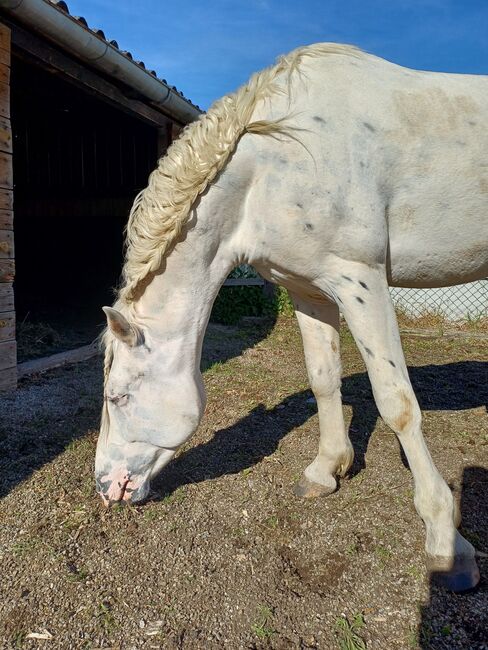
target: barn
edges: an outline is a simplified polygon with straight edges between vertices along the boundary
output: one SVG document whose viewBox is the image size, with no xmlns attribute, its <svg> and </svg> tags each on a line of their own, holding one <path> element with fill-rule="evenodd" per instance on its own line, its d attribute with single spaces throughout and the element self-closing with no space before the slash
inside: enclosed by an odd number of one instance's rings
<svg viewBox="0 0 488 650">
<path fill-rule="evenodd" d="M 54 323 L 56 331 L 71 332 L 74 346 L 85 337 L 92 339 L 101 320 L 100 304 L 111 303 L 121 264 L 123 227 L 135 194 L 146 185 L 148 175 L 180 129 L 202 112 L 180 92 L 121 49 L 99 29 L 90 28 L 84 18 L 72 16 L 64 0 L 2 0 L 0 11 L 0 390 L 15 388 L 18 376 L 19 324 Z"/>
</svg>

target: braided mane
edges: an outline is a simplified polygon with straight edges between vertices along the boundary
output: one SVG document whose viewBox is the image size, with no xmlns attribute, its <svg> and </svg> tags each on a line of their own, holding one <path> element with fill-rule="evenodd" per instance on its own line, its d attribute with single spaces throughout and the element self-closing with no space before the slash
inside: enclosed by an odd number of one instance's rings
<svg viewBox="0 0 488 650">
<path fill-rule="evenodd" d="M 302 61 L 308 57 L 317 57 L 336 54 L 357 57 L 362 56 L 362 51 L 353 46 L 333 43 L 319 43 L 299 48 L 280 57 L 275 65 L 254 74 L 249 81 L 235 92 L 224 97 L 214 103 L 207 112 L 185 127 L 178 139 L 174 141 L 149 177 L 148 186 L 136 196 L 130 213 L 126 230 L 126 252 L 122 275 L 122 284 L 118 291 L 115 307 L 130 317 L 132 304 L 137 300 L 139 290 L 144 283 L 150 281 L 151 275 L 157 272 L 187 223 L 193 203 L 223 168 L 235 148 L 240 137 L 246 132 L 267 135 L 284 135 L 295 139 L 293 126 L 286 124 L 287 116 L 277 120 L 250 121 L 259 102 L 278 93 L 290 93 L 292 74 L 299 71 Z M 107 329 L 102 336 L 102 344 L 105 348 L 104 376 L 107 380 L 113 358 L 113 336 Z M 277 84 L 277 77 L 283 73 L 287 73 L 287 84 Z"/>
<path fill-rule="evenodd" d="M 201 115 L 196 121 L 186 126 L 179 138 L 175 140 L 150 176 L 148 186 L 137 195 L 130 213 L 126 231 L 126 256 L 122 273 L 123 283 L 118 294 L 118 302 L 129 304 L 136 299 L 138 287 L 149 275 L 158 271 L 164 259 L 187 222 L 193 203 L 223 168 L 241 136 L 246 132 L 273 135 L 280 134 L 291 135 L 292 127 L 286 125 L 285 118 L 278 120 L 250 121 L 259 101 L 283 91 L 275 82 L 279 73 L 288 72 L 289 76 L 297 69 L 304 58 L 332 54 L 357 55 L 361 52 L 352 46 L 324 43 L 314 45 L 300 48 L 279 58 L 277 64 L 254 74 L 249 81 L 235 92 L 215 102 L 206 114 Z"/>
</svg>

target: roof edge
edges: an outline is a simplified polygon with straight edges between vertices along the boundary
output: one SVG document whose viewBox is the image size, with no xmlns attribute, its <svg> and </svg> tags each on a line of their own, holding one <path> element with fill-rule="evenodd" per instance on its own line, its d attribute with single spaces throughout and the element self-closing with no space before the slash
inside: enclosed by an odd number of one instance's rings
<svg viewBox="0 0 488 650">
<path fill-rule="evenodd" d="M 155 76 L 123 53 L 113 44 L 104 38 L 103 32 L 97 33 L 89 28 L 83 18 L 80 22 L 68 13 L 67 5 L 61 1 L 58 6 L 47 0 L 0 0 L 0 7 L 26 25 L 41 32 L 52 41 L 65 50 L 95 68 L 135 89 L 150 101 L 152 105 L 184 124 L 194 121 L 202 113 L 201 109 L 182 96 L 177 90 Z"/>
</svg>

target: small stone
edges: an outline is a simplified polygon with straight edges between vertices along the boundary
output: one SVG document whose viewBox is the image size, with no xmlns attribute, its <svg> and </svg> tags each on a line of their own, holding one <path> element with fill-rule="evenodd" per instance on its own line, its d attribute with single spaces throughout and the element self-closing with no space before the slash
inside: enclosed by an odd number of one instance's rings
<svg viewBox="0 0 488 650">
<path fill-rule="evenodd" d="M 144 620 L 145 619 L 141 619 L 139 622 L 139 626 L 142 630 L 144 628 L 146 624 Z"/>
</svg>

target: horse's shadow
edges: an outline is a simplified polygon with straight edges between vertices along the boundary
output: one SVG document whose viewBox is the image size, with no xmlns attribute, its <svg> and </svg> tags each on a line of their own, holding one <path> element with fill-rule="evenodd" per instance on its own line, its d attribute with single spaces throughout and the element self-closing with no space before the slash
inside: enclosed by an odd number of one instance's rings
<svg viewBox="0 0 488 650">
<path fill-rule="evenodd" d="M 189 449 L 174 460 L 154 482 L 154 496 L 156 500 L 168 495 L 176 488 L 188 483 L 195 483 L 229 474 L 234 474 L 252 466 L 276 450 L 282 438 L 294 429 L 305 423 L 316 411 L 315 406 L 310 404 L 311 392 L 307 390 L 292 394 L 270 410 L 261 404 L 254 408 L 243 418 L 228 428 L 217 431 L 209 441 Z M 463 410 L 483 406 L 487 409 L 488 399 L 488 363 L 473 361 L 463 361 L 441 365 L 432 365 L 409 368 L 410 377 L 422 410 Z M 369 439 L 376 425 L 378 413 L 373 397 L 370 382 L 366 373 L 359 373 L 344 378 L 342 388 L 343 402 L 352 406 L 353 413 L 349 433 L 355 452 L 355 460 L 351 471 L 353 475 L 365 467 L 365 457 Z M 317 438 L 309 442 L 311 447 L 317 447 Z"/>
</svg>

